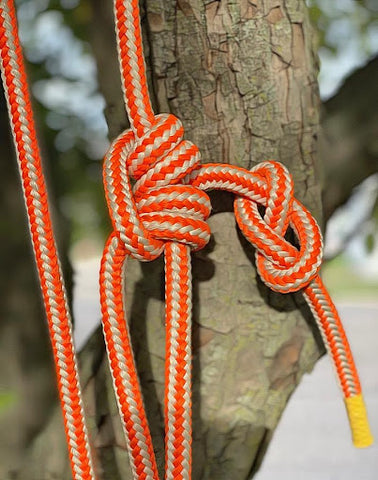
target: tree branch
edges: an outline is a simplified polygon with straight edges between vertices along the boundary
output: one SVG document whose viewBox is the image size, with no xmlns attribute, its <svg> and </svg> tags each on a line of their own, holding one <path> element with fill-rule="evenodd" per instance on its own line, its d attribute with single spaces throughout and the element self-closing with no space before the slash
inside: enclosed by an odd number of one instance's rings
<svg viewBox="0 0 378 480">
<path fill-rule="evenodd" d="M 323 131 L 320 141 L 320 156 L 324 165 L 323 200 L 325 221 L 328 220 L 336 208 L 344 204 L 350 196 L 354 188 L 370 175 L 378 171 L 378 55 L 366 65 L 350 75 L 337 93 L 323 105 L 323 117 L 322 121 Z"/>
</svg>

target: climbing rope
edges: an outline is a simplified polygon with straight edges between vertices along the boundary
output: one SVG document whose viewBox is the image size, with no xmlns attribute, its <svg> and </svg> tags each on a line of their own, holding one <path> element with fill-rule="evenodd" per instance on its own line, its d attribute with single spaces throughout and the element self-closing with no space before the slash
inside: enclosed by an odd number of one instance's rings
<svg viewBox="0 0 378 480">
<path fill-rule="evenodd" d="M 122 133 L 111 146 L 104 162 L 104 180 L 106 196 L 114 230 L 105 248 L 100 278 L 104 333 L 121 416 L 128 444 L 131 463 L 136 478 L 158 478 L 151 440 L 131 350 L 129 333 L 123 306 L 123 280 L 122 269 L 128 255 L 143 261 L 153 260 L 164 252 L 166 276 L 166 355 L 165 388 L 166 479 L 189 479 L 191 474 L 190 365 L 190 338 L 191 284 L 189 251 L 201 249 L 207 242 L 210 234 L 205 221 L 211 210 L 205 190 L 222 189 L 236 194 L 235 217 L 242 232 L 256 249 L 256 265 L 262 280 L 273 290 L 284 293 L 302 290 L 315 318 L 336 368 L 350 420 L 354 442 L 358 446 L 366 446 L 372 442 L 358 376 L 347 339 L 336 310 L 318 275 L 322 256 L 322 240 L 318 225 L 306 209 L 293 196 L 292 180 L 285 167 L 276 162 L 265 162 L 248 171 L 228 165 L 201 165 L 198 149 L 190 142 L 183 140 L 183 129 L 180 121 L 170 114 L 153 115 L 147 87 L 141 37 L 138 0 L 115 0 L 116 32 L 124 100 L 132 128 Z M 284 236 L 289 226 L 294 230 L 300 246 L 299 250 L 285 240 Z M 266 207 L 263 219 L 258 210 L 258 204 Z M 136 183 L 131 187 L 130 178 Z"/>
<path fill-rule="evenodd" d="M 358 376 L 347 339 L 337 312 L 318 274 L 322 255 L 322 240 L 318 225 L 307 210 L 294 198 L 292 179 L 285 167 L 277 162 L 263 162 L 250 171 L 229 165 L 200 163 L 200 155 L 196 146 L 183 139 L 184 132 L 181 122 L 171 114 L 154 115 L 149 99 L 142 47 L 138 0 L 115 0 L 116 33 L 124 99 L 131 126 L 112 143 L 104 160 L 104 186 L 113 228 L 104 250 L 100 269 L 100 290 L 104 336 L 120 415 L 125 435 L 134 479 L 159 480 L 157 467 L 137 373 L 124 306 L 124 267 L 129 256 L 145 262 L 155 259 L 163 253 L 165 258 L 166 343 L 165 392 L 165 479 L 189 480 L 191 476 L 191 252 L 203 248 L 211 237 L 207 222 L 211 207 L 206 191 L 216 189 L 226 190 L 235 194 L 235 218 L 242 232 L 256 249 L 256 267 L 263 281 L 273 290 L 284 293 L 302 291 L 311 309 L 335 366 L 346 404 L 355 446 L 367 446 L 372 442 Z M 43 177 L 12 0 L 0 0 L 0 42 L 3 80 L 23 185 L 32 237 L 53 347 L 62 409 L 74 480 L 95 478 L 91 464 L 89 443 L 86 432 L 72 338 L 70 317 L 52 231 Z M 293 229 L 300 246 L 296 248 L 284 238 L 288 227 Z M 266 207 L 262 218 L 258 209 L 259 205 Z"/>
<path fill-rule="evenodd" d="M 38 145 L 20 44 L 18 36 L 15 10 L 12 0 L 0 0 L 0 30 L 1 72 L 21 178 L 34 251 L 46 312 L 53 350 L 59 394 L 73 476 L 74 480 L 80 480 L 94 478 L 87 432 L 84 420 L 84 416 L 73 343 L 70 314 L 50 218 L 46 188 L 42 170 L 40 153 Z"/>
</svg>

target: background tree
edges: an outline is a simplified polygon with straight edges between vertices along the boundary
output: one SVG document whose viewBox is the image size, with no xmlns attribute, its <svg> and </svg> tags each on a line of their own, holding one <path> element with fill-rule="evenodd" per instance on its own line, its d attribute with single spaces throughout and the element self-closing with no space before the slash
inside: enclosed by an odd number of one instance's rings
<svg viewBox="0 0 378 480">
<path fill-rule="evenodd" d="M 350 78 L 335 97 L 325 104 L 324 122 L 325 134 L 320 155 L 325 167 L 316 156 L 319 116 L 317 77 L 316 36 L 309 19 L 310 12 L 321 28 L 325 27 L 323 10 L 312 4 L 311 11 L 299 0 L 226 1 L 146 0 L 143 13 L 145 46 L 155 111 L 171 111 L 183 120 L 186 136 L 200 147 L 204 161 L 227 162 L 250 168 L 262 160 L 276 158 L 288 166 L 295 179 L 297 197 L 321 220 L 322 170 L 326 180 L 324 192 L 337 192 L 324 196 L 326 217 L 349 196 L 353 187 L 377 169 L 376 116 L 364 90 L 356 87 L 365 78 L 372 96 L 378 84 L 376 60 Z M 214 211 L 210 223 L 214 238 L 209 248 L 194 256 L 195 295 L 194 330 L 194 479 L 249 478 L 258 467 L 285 405 L 304 372 L 310 370 L 323 350 L 300 295 L 284 296 L 272 293 L 260 283 L 253 268 L 253 252 L 237 232 L 231 211 L 231 198 L 223 193 L 212 195 Z M 100 158 L 105 146 L 104 129 L 95 114 L 102 104 L 91 75 L 91 50 L 97 60 L 99 85 L 106 102 L 105 112 L 111 139 L 127 126 L 121 94 L 110 1 L 20 1 L 20 16 L 29 27 L 24 34 L 34 92 L 37 98 L 45 156 L 57 207 L 63 251 L 67 250 L 67 222 L 73 227 L 71 240 L 108 228 L 100 184 Z M 15 176 L 2 191 L 10 214 L 4 225 L 4 245 L 8 245 L 6 271 L 21 272 L 5 279 L 2 291 L 6 334 L 2 338 L 1 355 L 8 360 L 12 351 L 12 372 L 3 360 L 1 432 L 16 431 L 15 439 L 2 434 L 1 477 L 26 479 L 69 478 L 61 418 L 56 402 L 41 312 L 36 301 L 35 291 L 26 281 L 27 234 L 10 221 L 22 207 L 15 202 Z M 144 265 L 129 262 L 127 302 L 133 337 L 160 466 L 163 460 L 161 399 L 163 386 L 164 352 L 162 261 Z M 83 383 L 94 444 L 98 454 L 98 468 L 105 478 L 128 479 L 130 474 L 100 333 L 96 332 L 81 353 Z M 43 30 L 47 25 L 62 38 L 64 43 L 49 41 Z M 75 91 L 86 90 L 87 108 L 79 107 Z M 7 152 L 11 151 L 6 133 L 4 108 L 2 112 L 2 133 Z M 356 174 L 340 183 L 341 172 L 352 165 Z M 369 15 L 370 24 L 374 21 L 372 5 L 358 3 Z M 355 149 L 342 148 L 346 138 L 354 140 Z M 82 70 L 71 60 L 76 57 L 87 61 Z M 12 159 L 3 156 L 3 169 L 6 174 Z M 369 119 L 365 114 L 367 107 L 372 110 Z M 364 122 L 367 128 L 354 128 Z M 357 163 L 355 157 L 367 159 Z"/>
</svg>

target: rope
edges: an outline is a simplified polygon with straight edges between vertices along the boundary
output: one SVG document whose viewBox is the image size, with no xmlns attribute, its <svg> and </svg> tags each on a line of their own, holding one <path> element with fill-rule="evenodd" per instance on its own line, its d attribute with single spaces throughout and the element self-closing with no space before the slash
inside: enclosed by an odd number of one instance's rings
<svg viewBox="0 0 378 480">
<path fill-rule="evenodd" d="M 263 162 L 251 170 L 220 164 L 200 164 L 200 153 L 195 145 L 183 139 L 184 132 L 181 122 L 171 114 L 154 115 L 148 94 L 142 45 L 138 0 L 115 0 L 116 33 L 124 99 L 131 126 L 112 143 L 105 158 L 103 170 L 105 193 L 113 226 L 113 230 L 105 246 L 101 263 L 100 284 L 103 330 L 116 397 L 124 431 L 134 479 L 158 480 L 159 476 L 137 373 L 124 306 L 124 268 L 129 255 L 141 261 L 150 261 L 165 254 L 166 344 L 165 393 L 165 479 L 189 480 L 191 476 L 191 273 L 190 252 L 203 248 L 211 236 L 206 220 L 212 210 L 206 190 L 220 189 L 235 193 L 235 218 L 243 234 L 256 249 L 256 267 L 263 281 L 274 291 L 288 293 L 301 290 L 313 313 L 335 367 L 348 411 L 355 446 L 368 446 L 372 442 L 358 376 L 349 345 L 336 309 L 318 275 L 322 256 L 322 239 L 318 225 L 306 208 L 294 198 L 292 179 L 285 167 L 277 162 Z M 70 319 L 47 204 L 47 199 L 17 31 L 13 1 L 0 0 L 0 41 L 3 79 L 23 185 L 35 253 L 52 341 L 62 408 L 74 480 L 95 478 L 91 463 L 73 346 Z M 284 238 L 289 227 L 293 230 L 300 246 L 298 250 Z M 259 214 L 258 205 L 265 207 L 263 216 Z"/>
<path fill-rule="evenodd" d="M 23 189 L 34 251 L 44 302 L 52 345 L 60 400 L 73 476 L 74 480 L 81 480 L 94 478 L 80 390 L 77 366 L 72 337 L 71 319 L 55 243 L 49 211 L 46 187 L 43 175 L 38 145 L 20 44 L 18 36 L 16 19 L 13 0 L 0 0 L 0 31 L 1 69 L 3 82 Z"/>
<path fill-rule="evenodd" d="M 148 93 L 141 39 L 138 0 L 115 0 L 116 33 L 125 104 L 132 128 L 122 133 L 111 146 L 104 162 L 104 186 L 114 230 L 110 239 L 117 244 L 118 270 L 107 246 L 103 258 L 100 281 L 104 330 L 109 356 L 112 360 L 119 356 L 126 357 L 131 348 L 127 325 L 122 308 L 122 320 L 115 329 L 116 319 L 111 320 L 107 303 L 116 279 L 119 297 L 113 301 L 117 306 L 122 305 L 122 276 L 119 271 L 129 255 L 142 261 L 154 260 L 164 251 L 166 274 L 166 362 L 165 381 L 166 479 L 191 479 L 190 362 L 190 271 L 189 250 L 201 249 L 209 239 L 209 232 L 205 222 L 210 210 L 208 197 L 204 194 L 204 190 L 223 189 L 236 194 L 235 217 L 242 232 L 256 249 L 256 267 L 263 281 L 273 290 L 284 293 L 301 290 L 313 313 L 335 366 L 345 399 L 358 398 L 358 412 L 365 412 L 359 379 L 346 336 L 337 312 L 318 275 L 322 257 L 322 239 L 318 225 L 307 210 L 293 196 L 292 179 L 285 167 L 276 162 L 263 162 L 250 171 L 226 165 L 200 165 L 199 152 L 193 144 L 183 140 L 183 129 L 180 120 L 169 114 L 153 115 Z M 124 388 L 118 400 L 134 472 L 143 465 L 147 467 L 136 478 L 158 478 L 155 460 L 151 447 L 151 438 L 142 401 L 135 403 L 135 411 L 144 432 L 138 436 L 139 446 L 127 423 L 130 417 L 124 414 L 130 407 L 132 398 Z M 372 441 L 365 413 L 357 415 L 360 420 L 358 430 L 350 412 L 356 402 L 347 401 L 354 442 L 358 446 L 368 446 Z M 299 250 L 284 239 L 288 226 L 294 230 L 300 246 Z M 131 362 L 126 373 L 138 385 L 135 364 Z M 117 370 L 122 371 L 121 364 L 114 361 L 111 365 L 113 378 L 117 381 Z M 258 204 L 266 207 L 263 219 L 258 210 Z M 136 183 L 131 187 L 130 178 Z"/>
</svg>

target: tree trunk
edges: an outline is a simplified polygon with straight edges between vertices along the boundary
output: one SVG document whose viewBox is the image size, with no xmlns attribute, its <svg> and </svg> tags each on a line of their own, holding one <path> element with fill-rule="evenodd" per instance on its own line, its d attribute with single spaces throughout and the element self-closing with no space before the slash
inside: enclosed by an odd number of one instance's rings
<svg viewBox="0 0 378 480">
<path fill-rule="evenodd" d="M 320 187 L 316 157 L 316 140 L 318 129 L 317 61 L 314 52 L 313 36 L 304 1 L 295 0 L 235 0 L 212 1 L 188 0 L 147 0 L 144 17 L 145 45 L 156 112 L 172 112 L 183 121 L 187 138 L 199 146 L 204 162 L 227 162 L 248 168 L 265 159 L 276 159 L 287 165 L 294 177 L 297 197 L 321 220 Z M 289 398 L 304 372 L 310 371 L 323 349 L 300 295 L 283 295 L 272 293 L 257 278 L 253 263 L 253 251 L 241 237 L 235 225 L 230 195 L 212 194 L 214 212 L 209 221 L 213 235 L 211 245 L 194 256 L 194 360 L 193 373 L 194 447 L 193 480 L 248 479 L 257 470 L 273 432 Z M 139 370 L 160 470 L 164 460 L 162 406 L 164 376 L 163 261 L 159 260 L 146 264 L 129 261 L 126 273 L 127 292 L 126 301 Z M 104 480 L 128 480 L 131 475 L 101 338 L 98 331 L 81 354 L 82 377 L 93 442 L 97 452 L 96 469 Z M 116 54 L 111 2 L 92 0 L 93 14 L 92 44 L 98 61 L 100 86 L 107 101 L 106 113 L 112 138 L 127 126 L 121 94 Z M 70 475 L 66 460 L 60 413 L 56 410 L 47 429 L 37 439 L 17 478 L 25 480 L 69 479 Z"/>
</svg>

